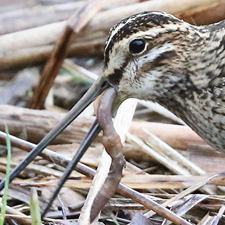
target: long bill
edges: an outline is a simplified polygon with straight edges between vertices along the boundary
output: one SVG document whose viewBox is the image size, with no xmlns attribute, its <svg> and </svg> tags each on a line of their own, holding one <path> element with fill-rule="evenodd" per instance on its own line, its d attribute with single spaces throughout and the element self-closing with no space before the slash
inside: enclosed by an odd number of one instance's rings
<svg viewBox="0 0 225 225">
<path fill-rule="evenodd" d="M 44 148 L 56 137 L 85 109 L 86 109 L 88 105 L 105 90 L 110 86 L 106 78 L 103 76 L 98 79 L 90 88 L 86 93 L 79 101 L 55 127 L 40 141 L 36 147 L 32 149 L 30 153 L 21 161 L 19 165 L 18 164 L 10 174 L 9 181 L 11 182 L 14 178 L 18 176 L 20 172 L 24 170 L 34 159 L 37 155 L 41 153 Z M 0 192 L 4 187 L 5 183 L 5 179 L 3 179 L 0 184 Z"/>
<path fill-rule="evenodd" d="M 97 136 L 101 130 L 101 127 L 100 127 L 98 122 L 97 119 L 96 119 L 89 131 L 84 138 L 79 147 L 76 153 L 73 158 L 68 165 L 65 170 L 62 177 L 60 179 L 54 192 L 48 202 L 42 214 L 42 218 L 44 218 L 47 212 L 51 206 L 54 200 L 59 193 L 62 187 L 71 173 L 73 169 L 75 169 L 76 166 L 80 159 L 94 140 Z M 112 113 L 114 113 L 118 108 L 123 101 L 125 99 L 115 98 L 113 104 L 112 109 Z M 103 120 L 106 118 L 102 118 Z"/>
</svg>

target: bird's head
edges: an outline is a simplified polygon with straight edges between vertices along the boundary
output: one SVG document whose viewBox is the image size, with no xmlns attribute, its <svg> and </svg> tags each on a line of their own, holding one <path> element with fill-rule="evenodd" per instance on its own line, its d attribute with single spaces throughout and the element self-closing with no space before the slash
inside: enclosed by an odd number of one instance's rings
<svg viewBox="0 0 225 225">
<path fill-rule="evenodd" d="M 193 82 L 189 80 L 190 68 L 189 64 L 193 61 L 192 52 L 197 46 L 202 39 L 198 28 L 182 21 L 169 14 L 161 12 L 144 12 L 132 16 L 121 21 L 111 29 L 109 37 L 106 43 L 105 51 L 104 72 L 104 76 L 112 86 L 116 88 L 119 94 L 123 98 L 135 97 L 136 98 L 156 101 L 163 103 L 162 101 L 168 101 L 168 98 L 173 98 L 172 94 L 184 94 L 180 92 L 188 94 L 185 89 L 189 86 L 188 82 Z M 197 44 L 193 38 L 198 39 Z"/>
</svg>

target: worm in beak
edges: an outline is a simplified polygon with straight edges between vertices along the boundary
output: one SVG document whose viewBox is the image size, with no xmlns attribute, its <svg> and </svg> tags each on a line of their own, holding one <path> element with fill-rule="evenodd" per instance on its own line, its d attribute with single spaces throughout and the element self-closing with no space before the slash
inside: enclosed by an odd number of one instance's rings
<svg viewBox="0 0 225 225">
<path fill-rule="evenodd" d="M 105 149 L 112 159 L 111 163 L 110 170 L 104 184 L 95 198 L 92 206 L 90 219 L 91 224 L 101 210 L 113 195 L 116 191 L 122 176 L 122 172 L 125 162 L 122 150 L 123 148 L 119 135 L 116 132 L 113 125 L 112 116 L 112 111 L 115 111 L 122 102 L 123 101 L 119 99 L 115 89 L 111 87 L 105 91 L 101 99 L 97 112 L 97 120 L 103 131 L 102 144 L 104 145 Z"/>
<path fill-rule="evenodd" d="M 80 159 L 94 140 L 97 136 L 101 130 L 102 127 L 105 133 L 104 137 L 106 137 L 111 134 L 115 135 L 116 133 L 113 126 L 112 122 L 111 111 L 115 112 L 123 101 L 125 99 L 120 99 L 116 93 L 115 89 L 114 88 L 109 88 L 110 85 L 106 83 L 99 94 L 99 95 L 105 90 L 107 91 L 101 96 L 100 103 L 98 107 L 97 118 L 93 124 L 89 131 L 81 143 L 76 153 L 73 158 L 68 165 L 63 174 L 55 190 L 42 214 L 43 219 L 45 215 L 51 206 L 54 200 L 57 196 L 67 179 L 70 175 L 72 171 L 76 166 Z M 113 193 L 108 195 L 112 196 L 115 191 L 113 191 Z M 116 180 L 120 181 L 120 177 Z M 117 188 L 117 184 L 113 185 Z M 100 126 L 98 122 L 100 122 L 101 126 L 100 128 Z M 109 126 L 106 127 L 107 123 Z M 113 153 L 109 155 L 114 155 Z M 117 149 L 121 149 L 123 148 L 119 148 Z M 108 88 L 110 89 L 106 90 Z M 107 200 L 104 201 L 107 202 Z"/>
</svg>

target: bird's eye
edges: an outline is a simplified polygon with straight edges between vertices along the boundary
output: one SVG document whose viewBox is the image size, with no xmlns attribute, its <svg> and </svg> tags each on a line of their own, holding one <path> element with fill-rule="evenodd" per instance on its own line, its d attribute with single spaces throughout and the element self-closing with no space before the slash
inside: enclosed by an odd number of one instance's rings
<svg viewBox="0 0 225 225">
<path fill-rule="evenodd" d="M 141 53 L 145 48 L 146 42 L 142 39 L 135 39 L 131 41 L 129 45 L 129 49 L 130 53 L 135 54 Z"/>
</svg>

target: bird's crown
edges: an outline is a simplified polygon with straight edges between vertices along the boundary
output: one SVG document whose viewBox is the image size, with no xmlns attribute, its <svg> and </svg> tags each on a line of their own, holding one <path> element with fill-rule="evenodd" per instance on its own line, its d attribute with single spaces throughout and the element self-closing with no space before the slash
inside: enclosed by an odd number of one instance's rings
<svg viewBox="0 0 225 225">
<path fill-rule="evenodd" d="M 119 42 L 120 41 L 125 38 L 132 36 L 132 34 L 135 34 L 148 31 L 153 32 L 152 28 L 163 28 L 168 27 L 168 31 L 169 29 L 169 25 L 176 25 L 182 22 L 182 21 L 171 15 L 163 12 L 153 11 L 144 11 L 146 12 L 139 13 L 126 18 L 122 20 L 112 28 L 111 28 L 108 39 L 106 42 L 105 53 L 105 64 L 107 64 L 110 51 L 111 51 L 115 43 Z M 155 33 L 151 33 L 155 35 L 159 34 L 159 29 L 157 34 L 155 29 Z"/>
</svg>

